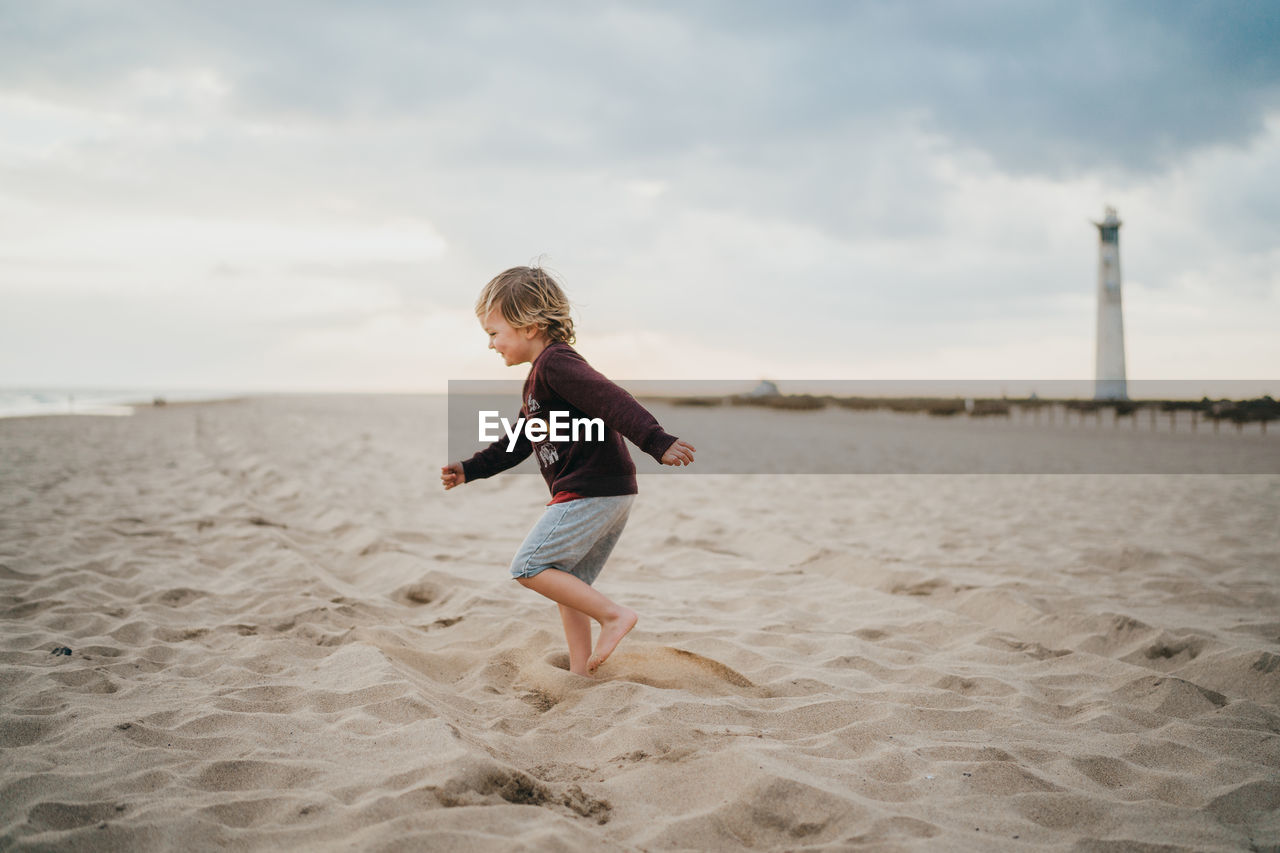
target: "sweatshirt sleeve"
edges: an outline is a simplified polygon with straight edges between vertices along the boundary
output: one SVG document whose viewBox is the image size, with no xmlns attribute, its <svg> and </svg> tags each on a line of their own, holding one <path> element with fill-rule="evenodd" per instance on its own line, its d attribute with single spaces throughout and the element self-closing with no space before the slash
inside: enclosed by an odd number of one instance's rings
<svg viewBox="0 0 1280 853">
<path fill-rule="evenodd" d="M 654 416 L 628 392 L 598 372 L 574 351 L 550 353 L 543 370 L 545 380 L 555 393 L 588 416 L 602 419 L 606 426 L 624 436 L 644 452 L 660 462 L 664 453 L 678 438 L 664 431 Z"/>
<path fill-rule="evenodd" d="M 514 467 L 527 458 L 532 452 L 532 445 L 523 429 L 521 429 L 513 450 L 508 451 L 509 438 L 505 435 L 500 435 L 498 439 L 488 446 L 462 462 L 465 482 L 487 478 Z M 518 412 L 511 422 L 518 423 L 518 419 L 522 417 L 522 413 Z"/>
</svg>

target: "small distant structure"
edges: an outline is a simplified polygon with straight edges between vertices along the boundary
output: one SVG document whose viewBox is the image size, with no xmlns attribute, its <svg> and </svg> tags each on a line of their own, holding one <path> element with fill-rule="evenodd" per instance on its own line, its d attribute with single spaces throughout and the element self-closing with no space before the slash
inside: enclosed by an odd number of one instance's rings
<svg viewBox="0 0 1280 853">
<path fill-rule="evenodd" d="M 1103 222 L 1093 222 L 1099 232 L 1099 251 L 1095 383 L 1095 400 L 1127 400 L 1127 387 L 1122 312 L 1120 263 L 1118 234 L 1121 223 L 1114 207 L 1107 206 Z"/>
<path fill-rule="evenodd" d="M 775 383 L 768 380 L 762 380 L 755 388 L 744 396 L 755 398 L 775 397 L 781 395 Z"/>
</svg>

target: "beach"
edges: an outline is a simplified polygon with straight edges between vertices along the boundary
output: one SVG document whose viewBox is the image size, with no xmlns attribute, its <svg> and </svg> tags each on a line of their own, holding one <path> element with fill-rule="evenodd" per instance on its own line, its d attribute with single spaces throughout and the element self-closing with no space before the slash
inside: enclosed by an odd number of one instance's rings
<svg viewBox="0 0 1280 853">
<path fill-rule="evenodd" d="M 15 850 L 602 850 L 1280 850 L 1280 474 L 825 474 L 672 472 L 643 477 L 629 525 L 596 587 L 639 612 L 641 621 L 592 681 L 571 674 L 556 606 L 509 580 L 506 565 L 549 497 L 540 476 L 515 473 L 442 491 L 438 467 L 447 463 L 446 408 L 440 397 L 294 395 L 139 408 L 131 417 L 49 417 L 0 420 L 0 748 L 0 848 Z M 1197 457 L 1221 435 L 1178 436 L 1178 451 Z M 664 407 L 658 417 L 678 435 L 680 419 L 711 416 Z M 1052 457 L 1059 433 L 1018 433 Z"/>
</svg>

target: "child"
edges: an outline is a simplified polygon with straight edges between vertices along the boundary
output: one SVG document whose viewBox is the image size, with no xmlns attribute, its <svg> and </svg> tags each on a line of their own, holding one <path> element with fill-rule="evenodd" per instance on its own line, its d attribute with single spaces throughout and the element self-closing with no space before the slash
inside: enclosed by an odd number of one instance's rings
<svg viewBox="0 0 1280 853">
<path fill-rule="evenodd" d="M 553 412 L 568 412 L 567 418 L 600 418 L 604 431 L 587 429 L 573 440 L 533 439 L 522 429 L 513 448 L 505 436 L 466 460 L 441 468 L 444 489 L 509 470 L 534 452 L 553 499 L 524 541 L 509 568 L 514 579 L 557 603 L 569 648 L 570 672 L 591 677 L 638 621 L 637 613 L 610 600 L 591 586 L 619 538 L 638 490 L 634 466 L 623 440 L 624 436 L 662 464 L 676 466 L 692 464 L 695 447 L 667 433 L 630 394 L 590 367 L 571 345 L 575 339 L 568 299 L 552 276 L 539 268 L 513 267 L 486 284 L 476 304 L 476 312 L 493 348 L 509 366 L 531 363 L 522 393 L 521 417 L 546 422 Z M 593 654 L 591 644 L 592 618 L 602 626 Z"/>
</svg>

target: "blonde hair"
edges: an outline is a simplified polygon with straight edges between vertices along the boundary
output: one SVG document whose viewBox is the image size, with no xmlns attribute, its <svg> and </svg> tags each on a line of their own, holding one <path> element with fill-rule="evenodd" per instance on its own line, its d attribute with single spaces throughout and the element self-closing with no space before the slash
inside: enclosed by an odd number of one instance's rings
<svg viewBox="0 0 1280 853">
<path fill-rule="evenodd" d="M 546 271 L 538 267 L 513 267 L 497 275 L 485 285 L 476 303 L 476 316 L 482 320 L 496 307 L 506 322 L 515 329 L 536 326 L 544 330 L 552 340 L 572 344 L 576 340 L 569 302 L 558 282 Z"/>
</svg>

